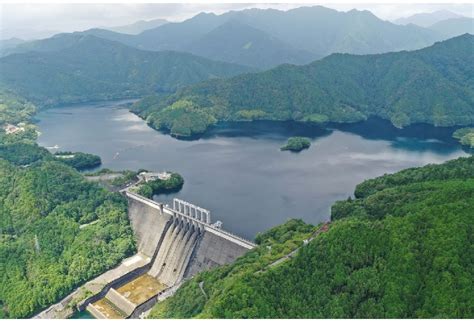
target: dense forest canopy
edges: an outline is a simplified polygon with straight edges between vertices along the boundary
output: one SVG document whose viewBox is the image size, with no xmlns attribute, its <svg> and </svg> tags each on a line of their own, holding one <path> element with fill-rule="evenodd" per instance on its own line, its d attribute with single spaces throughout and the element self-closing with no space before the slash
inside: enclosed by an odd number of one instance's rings
<svg viewBox="0 0 474 322">
<path fill-rule="evenodd" d="M 471 148 L 474 148 L 474 128 L 469 128 L 465 127 L 467 128 L 463 128 L 456 130 L 453 134 L 453 138 L 457 139 L 463 145 L 467 146 Z"/>
<path fill-rule="evenodd" d="M 1 229 L 0 255 L 2 259 L 1 272 L 2 280 L 0 288 L 0 314 L 4 317 L 26 317 L 65 296 L 76 287 L 117 264 L 125 256 L 133 254 L 135 246 L 126 211 L 126 202 L 119 196 L 108 192 L 94 184 L 85 182 L 81 175 L 71 168 L 59 162 L 51 161 L 38 161 L 27 168 L 22 168 L 0 159 L 1 185 L 0 197 Z M 96 222 L 84 228 L 80 225 Z"/>
<path fill-rule="evenodd" d="M 152 318 L 413 318 L 469 318 L 474 316 L 474 270 L 472 266 L 474 258 L 474 157 L 456 159 L 445 164 L 410 169 L 364 182 L 357 189 L 358 198 L 336 203 L 332 210 L 333 221 L 329 224 L 329 230 L 318 235 L 298 252 L 293 258 L 273 266 L 268 264 L 292 250 L 284 246 L 287 239 L 299 234 L 292 244 L 301 246 L 309 233 L 316 228 L 293 221 L 273 229 L 258 238 L 260 245 L 235 263 L 197 276 L 182 286 L 174 296 L 159 304 L 152 311 Z"/>
<path fill-rule="evenodd" d="M 36 131 L 32 129 L 10 134 L 0 131 L 0 259 L 0 318 L 25 318 L 68 295 L 73 289 L 119 263 L 121 259 L 135 252 L 135 243 L 128 219 L 126 202 L 120 195 L 111 193 L 93 183 L 86 182 L 82 175 L 71 167 L 58 160 L 45 149 L 36 145 Z M 6 106 L 5 111 L 20 113 L 12 118 L 16 121 L 27 122 L 33 106 L 22 100 L 18 101 L 11 96 L 0 95 L 0 99 Z"/>
<path fill-rule="evenodd" d="M 307 138 L 305 137 L 290 137 L 285 145 L 280 148 L 280 150 L 284 151 L 289 150 L 289 151 L 298 152 L 304 149 L 308 149 L 311 145 L 311 141 Z"/>
<path fill-rule="evenodd" d="M 146 182 L 139 184 L 137 188 L 137 193 L 147 198 L 152 198 L 154 195 L 170 193 L 180 191 L 184 183 L 183 177 L 177 173 L 171 173 L 169 179 L 159 179 L 159 178 Z"/>
<path fill-rule="evenodd" d="M 0 58 L 0 84 L 39 105 L 54 105 L 95 100 L 105 100 L 138 97 L 157 92 L 171 92 L 180 87 L 212 78 L 233 76 L 250 70 L 250 68 L 232 64 L 213 61 L 186 53 L 170 52 L 152 52 L 135 49 L 116 42 L 82 34 L 61 34 L 40 42 L 40 48 L 34 48 L 29 52 L 14 54 Z"/>
<path fill-rule="evenodd" d="M 79 152 L 72 152 L 68 151 L 66 152 L 62 151 L 54 153 L 55 159 L 68 165 L 78 170 L 84 170 L 88 169 L 95 168 L 101 165 L 101 159 L 99 156 L 87 153 Z"/>
<path fill-rule="evenodd" d="M 0 127 L 6 124 L 17 124 L 21 122 L 29 121 L 36 111 L 36 107 L 31 103 L 22 98 L 10 91 L 4 88 L 0 87 Z"/>
<path fill-rule="evenodd" d="M 352 122 L 364 120 L 371 116 L 376 116 L 390 120 L 396 127 L 403 127 L 413 123 L 427 123 L 439 126 L 474 124 L 474 69 L 473 60 L 474 36 L 466 34 L 417 51 L 358 56 L 345 54 L 336 54 L 304 66 L 283 65 L 265 72 L 240 75 L 229 79 L 211 80 L 180 89 L 177 93 L 164 98 L 148 98 L 131 109 L 147 120 L 151 126 L 163 130 L 180 129 L 173 131 L 175 135 L 193 133 L 213 124 L 214 120 L 251 120 L 255 119 L 278 120 L 291 120 L 307 122 Z M 189 109 L 196 117 L 189 123 L 184 116 Z"/>
</svg>

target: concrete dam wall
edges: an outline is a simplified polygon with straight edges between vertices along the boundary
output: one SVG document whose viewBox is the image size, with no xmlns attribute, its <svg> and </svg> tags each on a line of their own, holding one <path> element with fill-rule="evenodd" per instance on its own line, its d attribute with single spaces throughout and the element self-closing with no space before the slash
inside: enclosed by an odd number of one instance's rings
<svg viewBox="0 0 474 322">
<path fill-rule="evenodd" d="M 243 254 L 254 247 L 254 244 L 221 229 L 221 222 L 211 224 L 210 214 L 208 210 L 196 206 L 184 201 L 174 199 L 172 208 L 125 190 L 124 193 L 128 200 L 129 206 L 128 214 L 137 242 L 138 254 L 122 262 L 120 266 L 103 274 L 87 284 L 87 288 L 93 295 L 81 303 L 81 307 L 85 308 L 97 318 L 115 319 L 120 318 L 137 317 L 146 310 L 151 308 L 160 296 L 169 296 L 168 291 L 175 291 L 183 279 L 191 277 L 200 272 L 213 267 L 230 263 Z"/>
<path fill-rule="evenodd" d="M 206 210 L 182 201 L 175 203 L 174 208 L 169 208 L 164 205 L 130 192 L 125 192 L 129 203 L 129 217 L 137 238 L 138 251 L 152 258 L 149 274 L 168 286 L 172 286 L 182 280 L 210 268 L 230 263 L 253 247 L 252 243 L 222 230 L 210 224 L 210 213 Z"/>
<path fill-rule="evenodd" d="M 161 237 L 165 232 L 168 226 L 171 222 L 172 216 L 162 213 L 159 208 L 157 209 L 132 198 L 128 198 L 129 208 L 128 214 L 137 242 L 137 247 L 139 252 L 151 258 L 153 258 L 158 248 Z"/>
<path fill-rule="evenodd" d="M 195 251 L 187 267 L 184 278 L 187 278 L 193 276 L 202 271 L 208 270 L 214 267 L 231 263 L 244 254 L 248 249 L 227 239 L 208 231 L 206 231 L 199 239 L 195 248 Z"/>
<path fill-rule="evenodd" d="M 165 234 L 165 237 L 155 260 L 148 274 L 156 278 L 166 285 L 171 286 L 182 279 L 192 253 L 196 246 L 198 239 L 202 233 L 200 229 L 188 224 L 184 224 L 177 219 L 168 229 Z"/>
</svg>

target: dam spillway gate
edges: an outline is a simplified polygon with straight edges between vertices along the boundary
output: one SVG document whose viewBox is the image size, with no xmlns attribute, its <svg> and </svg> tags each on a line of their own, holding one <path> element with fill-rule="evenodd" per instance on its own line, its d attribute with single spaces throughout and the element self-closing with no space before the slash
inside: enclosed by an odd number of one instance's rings
<svg viewBox="0 0 474 322">
<path fill-rule="evenodd" d="M 97 282 L 91 281 L 85 286 L 95 294 L 80 304 L 79 309 L 86 309 L 97 318 L 118 318 L 139 317 L 141 313 L 151 308 L 159 299 L 168 296 L 177 289 L 182 282 L 202 271 L 218 266 L 231 263 L 236 259 L 255 246 L 252 242 L 221 229 L 221 222 L 211 223 L 211 215 L 210 211 L 180 199 L 173 199 L 172 206 L 165 205 L 127 190 L 123 191 L 128 201 L 129 207 L 128 214 L 137 242 L 138 254 L 126 260 L 118 267 L 96 278 Z"/>
</svg>

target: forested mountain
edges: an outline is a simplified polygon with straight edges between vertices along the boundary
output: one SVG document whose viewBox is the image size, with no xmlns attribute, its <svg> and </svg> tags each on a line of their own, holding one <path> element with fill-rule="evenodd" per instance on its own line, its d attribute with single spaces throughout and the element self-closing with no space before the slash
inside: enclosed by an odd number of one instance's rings
<svg viewBox="0 0 474 322">
<path fill-rule="evenodd" d="M 111 27 L 107 27 L 103 29 L 105 29 L 120 33 L 129 34 L 138 34 L 146 30 L 152 29 L 168 23 L 168 21 L 164 19 L 155 19 L 151 20 L 141 20 L 131 24 L 127 25 Z"/>
<path fill-rule="evenodd" d="M 88 35 L 76 34 L 65 34 L 39 43 L 35 50 L 20 54 L 13 54 L 0 59 L 0 83 L 27 98 L 43 105 L 52 105 L 62 103 L 135 97 L 157 92 L 173 91 L 182 86 L 212 78 L 233 76 L 250 70 L 249 68 L 231 64 L 212 61 L 186 53 L 168 52 L 148 52 L 129 47 L 122 44 Z"/>
<path fill-rule="evenodd" d="M 31 124 L 21 125 L 25 130 L 14 134 L 7 134 L 0 129 L 0 318 L 26 318 L 63 298 L 83 283 L 115 266 L 125 257 L 135 253 L 135 243 L 127 215 L 127 203 L 120 195 L 108 192 L 94 183 L 86 182 L 81 174 L 36 144 L 36 130 Z M 31 103 L 3 90 L 0 93 L 0 126 L 5 122 L 28 122 L 36 109 Z"/>
<path fill-rule="evenodd" d="M 256 28 L 264 31 L 288 43 L 296 48 L 309 51 L 321 57 L 334 53 L 354 53 L 359 54 L 380 53 L 405 49 L 417 49 L 431 44 L 438 38 L 433 32 L 416 26 L 399 26 L 380 19 L 368 11 L 353 10 L 346 12 L 342 12 L 320 6 L 302 7 L 286 11 L 282 11 L 270 9 L 266 10 L 251 9 L 229 13 L 234 19 L 238 19 Z"/>
<path fill-rule="evenodd" d="M 370 116 L 377 116 L 390 120 L 397 128 L 413 123 L 428 123 L 440 126 L 474 124 L 474 69 L 473 60 L 474 36 L 466 34 L 417 51 L 358 56 L 345 54 L 336 54 L 304 66 L 283 65 L 265 72 L 237 76 L 229 79 L 208 81 L 187 87 L 166 98 L 145 100 L 136 104 L 133 110 L 147 120 L 155 128 L 171 130 L 174 135 L 186 135 L 190 131 L 172 131 L 184 122 L 185 114 L 194 113 L 194 121 L 209 125 L 215 120 L 247 120 L 258 119 L 277 120 L 353 122 L 363 120 Z M 198 133 L 203 127 L 198 127 L 190 132 Z"/>
<path fill-rule="evenodd" d="M 448 19 L 434 24 L 429 28 L 447 37 L 453 37 L 462 34 L 467 33 L 474 34 L 474 18 L 462 18 Z"/>
<path fill-rule="evenodd" d="M 77 32 L 73 33 L 60 33 L 48 38 L 30 41 L 21 43 L 14 47 L 10 47 L 2 52 L 2 56 L 5 56 L 16 53 L 39 52 L 52 52 L 62 50 L 71 47 L 75 45 L 82 39 L 84 39 L 84 34 Z M 101 30 L 102 32 L 107 33 L 113 33 L 107 30 Z M 128 35 L 119 34 L 123 36 L 127 36 Z M 100 37 L 103 38 L 108 38 L 106 37 Z"/>
<path fill-rule="evenodd" d="M 6 51 L 19 45 L 25 42 L 26 41 L 18 38 L 8 38 L 10 39 L 6 39 L 0 40 L 0 56 L 2 56 Z"/>
<path fill-rule="evenodd" d="M 26 317 L 68 295 L 72 290 L 88 280 L 113 267 L 124 257 L 134 253 L 134 243 L 126 212 L 126 202 L 119 197 L 105 191 L 94 184 L 88 183 L 75 170 L 55 161 L 38 162 L 26 169 L 18 167 L 0 158 L 0 192 L 1 232 L 0 255 L 2 259 L 0 291 L 0 317 Z M 79 225 L 92 222 L 99 219 L 99 224 L 90 225 L 82 230 Z M 0 151 L 6 149 L 6 145 L 0 144 Z"/>
<path fill-rule="evenodd" d="M 196 40 L 187 46 L 186 50 L 194 54 L 216 60 L 252 66 L 257 66 L 260 68 L 269 68 L 284 63 L 291 63 L 295 64 L 308 63 L 319 57 L 307 51 L 296 49 L 265 32 L 259 30 L 248 25 L 233 20 L 225 23 Z"/>
<path fill-rule="evenodd" d="M 302 7 L 286 11 L 254 9 L 230 12 L 220 15 L 209 13 L 202 13 L 180 23 L 167 23 L 156 28 L 146 30 L 136 35 L 125 34 L 102 29 L 91 29 L 82 33 L 120 42 L 139 49 L 156 51 L 167 50 L 188 52 L 208 58 L 263 68 L 272 67 L 282 63 L 304 64 L 332 53 L 346 53 L 363 54 L 382 53 L 392 51 L 416 49 L 431 45 L 438 40 L 446 39 L 445 35 L 432 30 L 413 25 L 402 26 L 381 20 L 368 11 L 352 10 L 348 12 L 341 12 L 320 6 Z M 31 45 L 25 44 L 7 53 L 28 51 Z M 270 57 L 262 66 L 262 57 Z"/>
<path fill-rule="evenodd" d="M 200 274 L 184 284 L 174 296 L 158 304 L 152 311 L 151 318 L 406 318 L 471 318 L 474 314 L 473 290 L 474 272 L 472 268 L 474 235 L 474 156 L 401 172 L 366 181 L 357 187 L 358 198 L 336 203 L 332 209 L 332 223 L 317 229 L 294 219 L 257 237 L 259 246 L 231 265 Z M 278 262 L 278 258 L 282 258 L 297 247 L 301 247 L 292 258 Z M 314 237 L 306 246 L 302 240 Z"/>
<path fill-rule="evenodd" d="M 272 49 L 275 62 L 302 63 L 308 62 L 306 56 L 289 58 L 286 53 L 290 47 L 294 51 L 303 51 L 311 54 L 314 59 L 336 52 L 368 54 L 407 49 L 415 49 L 430 45 L 439 38 L 435 32 L 415 26 L 400 26 L 379 19 L 369 12 L 353 10 L 349 12 L 341 12 L 319 6 L 313 7 L 303 7 L 287 11 L 251 9 L 240 11 L 233 11 L 221 15 L 209 14 L 200 14 L 181 23 L 170 23 L 160 27 L 146 31 L 134 37 L 124 37 L 117 35 L 101 33 L 98 29 L 94 31 L 94 35 L 106 37 L 140 48 L 154 50 L 172 50 L 185 51 L 197 54 L 204 54 L 208 53 L 206 48 L 211 42 L 216 49 L 223 45 L 236 48 L 242 43 L 253 42 L 253 45 L 263 49 L 263 44 L 255 43 L 251 33 L 240 34 L 238 28 L 232 33 L 228 30 L 226 43 L 222 45 L 221 32 L 215 30 L 230 21 L 256 29 L 265 34 L 279 40 L 277 47 L 275 42 Z M 235 55 L 231 57 L 232 61 L 253 66 L 260 67 L 259 60 L 249 61 L 242 50 L 242 60 L 235 60 L 241 56 Z M 203 38 L 207 40 L 200 46 L 198 41 Z M 283 55 L 278 56 L 281 50 Z M 225 55 L 219 58 L 226 59 Z"/>
<path fill-rule="evenodd" d="M 423 27 L 429 27 L 438 22 L 450 19 L 464 18 L 462 16 L 447 10 L 440 10 L 429 13 L 420 13 L 412 15 L 408 17 L 396 19 L 394 23 L 403 25 L 414 24 Z"/>
</svg>

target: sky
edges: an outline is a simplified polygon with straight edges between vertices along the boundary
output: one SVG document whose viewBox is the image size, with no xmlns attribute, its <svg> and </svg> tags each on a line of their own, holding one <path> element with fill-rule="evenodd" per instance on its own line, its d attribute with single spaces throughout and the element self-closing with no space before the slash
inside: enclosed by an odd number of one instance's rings
<svg viewBox="0 0 474 322">
<path fill-rule="evenodd" d="M 102 4 L 90 3 L 35 3 L 29 4 L 7 3 L 0 4 L 0 39 L 5 39 L 13 37 L 24 38 L 37 38 L 48 37 L 54 33 L 80 31 L 96 27 L 108 27 L 128 24 L 140 20 L 146 20 L 161 18 L 171 21 L 181 21 L 189 18 L 201 12 L 211 12 L 219 14 L 232 10 L 240 10 L 248 8 L 271 8 L 286 10 L 302 6 L 321 5 L 341 11 L 347 11 L 355 8 L 361 10 L 369 10 L 382 19 L 391 20 L 423 12 L 432 12 L 438 10 L 448 10 L 466 16 L 473 16 L 473 4 L 429 4 L 425 3 L 415 4 L 406 3 L 388 4 L 364 3 L 366 4 L 331 2 L 333 3 L 315 2 L 301 4 L 275 3 L 271 4 L 257 3 L 172 3 L 121 3 L 117 4 L 109 3 Z"/>
</svg>

